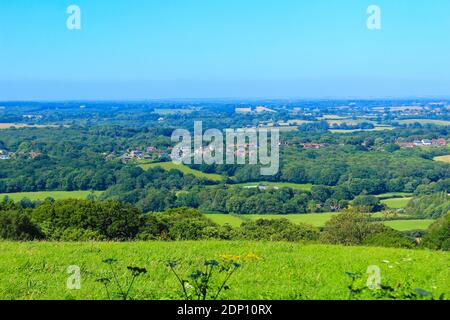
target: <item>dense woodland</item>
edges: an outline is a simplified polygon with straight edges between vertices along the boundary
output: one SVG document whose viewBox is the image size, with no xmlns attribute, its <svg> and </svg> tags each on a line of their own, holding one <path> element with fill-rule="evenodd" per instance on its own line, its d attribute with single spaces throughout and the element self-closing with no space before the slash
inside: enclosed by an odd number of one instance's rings
<svg viewBox="0 0 450 320">
<path fill-rule="evenodd" d="M 450 137 L 446 128 L 439 127 L 398 129 L 394 131 L 344 134 L 291 132 L 282 135 L 281 168 L 277 175 L 268 177 L 260 176 L 259 166 L 197 165 L 192 168 L 208 173 L 218 173 L 223 175 L 223 181 L 210 181 L 174 170 L 168 171 L 156 168 L 145 171 L 135 164 L 120 162 L 119 155 L 130 148 L 153 146 L 163 149 L 170 146 L 171 129 L 132 129 L 119 126 L 100 126 L 92 128 L 78 127 L 31 128 L 0 130 L 0 149 L 13 151 L 18 155 L 10 160 L 0 160 L 0 193 L 55 190 L 103 190 L 102 199 L 114 199 L 133 204 L 145 212 L 156 212 L 175 207 L 186 206 L 210 212 L 239 213 L 296 213 L 336 211 L 347 207 L 348 202 L 361 195 L 373 195 L 391 192 L 408 192 L 420 195 L 444 192 L 450 188 L 450 167 L 446 164 L 432 161 L 433 157 L 448 153 L 447 148 L 419 149 L 401 149 L 394 143 L 398 138 L 406 139 Z M 268 190 L 245 190 L 233 187 L 234 183 L 263 181 L 284 182 L 314 185 L 310 192 L 290 189 Z M 326 145 L 320 149 L 306 149 L 301 146 L 306 142 L 317 142 Z"/>
<path fill-rule="evenodd" d="M 30 104 L 25 110 L 40 117 L 29 116 L 28 124 L 53 125 L 46 127 L 13 128 L 0 131 L 0 149 L 13 156 L 0 160 L 0 193 L 91 190 L 104 191 L 98 196 L 91 195 L 90 200 L 77 200 L 33 202 L 25 199 L 15 204 L 6 197 L 0 207 L 0 238 L 19 240 L 76 240 L 229 239 L 302 240 L 349 244 L 367 244 L 410 247 L 417 245 L 411 237 L 376 223 L 369 213 L 387 210 L 376 195 L 395 192 L 413 193 L 414 198 L 403 211 L 412 217 L 438 220 L 431 229 L 437 236 L 425 241 L 425 246 L 447 249 L 448 227 L 450 165 L 432 160 L 435 156 L 449 155 L 449 147 L 425 148 L 401 148 L 398 142 L 428 139 L 450 139 L 450 127 L 417 124 L 397 125 L 394 130 L 374 131 L 351 131 L 338 134 L 330 132 L 330 124 L 324 121 L 307 122 L 281 134 L 279 173 L 273 176 L 261 176 L 258 165 L 190 165 L 193 170 L 222 175 L 220 181 L 172 170 L 154 167 L 144 171 L 137 161 L 123 162 L 120 156 L 129 150 L 151 147 L 167 151 L 174 145 L 170 136 L 176 127 L 192 130 L 193 120 L 203 120 L 203 129 L 249 127 L 269 121 L 287 121 L 292 118 L 292 110 L 285 106 L 276 105 L 277 113 L 238 115 L 234 113 L 234 104 L 198 105 L 193 102 L 187 110 L 158 114 L 155 110 L 169 106 L 163 103 L 150 106 L 146 105 L 91 105 L 86 109 L 72 105 Z M 330 221 L 323 230 L 306 225 L 295 225 L 286 220 L 246 222 L 239 228 L 218 226 L 203 216 L 200 212 L 239 214 L 294 214 L 332 212 L 346 213 Z M 312 121 L 328 112 L 340 113 L 335 104 L 325 102 L 319 111 L 314 103 L 305 105 L 303 114 L 295 114 L 296 119 Z M 236 184 L 249 182 L 281 182 L 312 185 L 310 189 L 280 188 L 244 188 Z M 336 129 L 372 129 L 374 121 L 391 124 L 398 117 L 387 110 L 370 124 L 362 122 L 352 127 L 346 124 L 332 125 Z M 9 107 L 0 110 L 0 122 L 23 121 L 23 108 Z M 341 225 L 355 226 L 354 233 L 346 234 Z M 351 117 L 362 116 L 367 111 L 355 109 Z M 320 148 L 305 148 L 306 143 L 320 144 Z"/>
</svg>

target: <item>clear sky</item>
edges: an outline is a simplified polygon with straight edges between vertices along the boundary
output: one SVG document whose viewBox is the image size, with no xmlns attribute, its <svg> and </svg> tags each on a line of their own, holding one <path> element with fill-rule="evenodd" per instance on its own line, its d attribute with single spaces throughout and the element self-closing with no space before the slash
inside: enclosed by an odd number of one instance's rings
<svg viewBox="0 0 450 320">
<path fill-rule="evenodd" d="M 0 100 L 138 99 L 183 98 L 363 98 L 450 96 L 450 0 L 162 0 L 38 0 L 0 0 Z M 377 4 L 382 10 L 382 29 L 376 32 L 366 28 L 367 6 Z M 67 30 L 67 7 L 74 4 L 81 8 L 81 30 Z"/>
</svg>

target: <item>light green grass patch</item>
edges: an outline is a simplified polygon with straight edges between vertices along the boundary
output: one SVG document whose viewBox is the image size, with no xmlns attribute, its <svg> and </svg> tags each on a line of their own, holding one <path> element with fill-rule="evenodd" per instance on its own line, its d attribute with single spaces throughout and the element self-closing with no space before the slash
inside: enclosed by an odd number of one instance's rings
<svg viewBox="0 0 450 320">
<path fill-rule="evenodd" d="M 405 208 L 409 202 L 412 198 L 408 197 L 404 198 L 393 198 L 381 200 L 381 203 L 385 204 L 388 208 L 395 209 Z"/>
<path fill-rule="evenodd" d="M 207 217 L 214 221 L 220 225 L 229 224 L 236 227 L 240 226 L 240 224 L 246 220 L 271 219 L 287 219 L 293 223 L 304 223 L 312 225 L 318 227 L 323 227 L 328 220 L 340 213 L 321 213 L 317 214 L 255 214 L 241 215 L 219 214 L 207 214 Z"/>
<path fill-rule="evenodd" d="M 90 195 L 100 196 L 102 193 L 102 191 L 46 191 L 42 192 L 32 192 L 10 193 L 0 193 L 0 199 L 4 199 L 6 195 L 10 199 L 16 202 L 26 198 L 33 201 L 44 200 L 47 198 L 52 198 L 56 200 L 73 199 L 86 199 Z"/>
<path fill-rule="evenodd" d="M 317 214 L 301 214 L 279 215 L 274 214 L 270 215 L 246 215 L 244 216 L 252 220 L 263 219 L 278 219 L 283 218 L 287 219 L 293 223 L 303 223 L 312 225 L 318 227 L 323 227 L 327 221 L 328 221 L 334 216 L 340 213 L 319 213 Z"/>
<path fill-rule="evenodd" d="M 158 163 L 143 163 L 139 165 L 142 169 L 147 170 L 151 168 L 160 167 L 165 170 L 169 170 L 174 169 L 178 170 L 184 173 L 185 174 L 191 174 L 198 177 L 203 178 L 210 179 L 208 180 L 218 181 L 223 180 L 223 176 L 222 176 L 218 174 L 214 174 L 204 173 L 198 170 L 195 170 L 183 164 L 176 164 L 172 162 L 162 162 Z"/>
<path fill-rule="evenodd" d="M 387 226 L 399 231 L 423 230 L 427 230 L 429 227 L 434 221 L 435 220 L 394 220 L 390 221 L 386 221 L 383 223 Z"/>
<path fill-rule="evenodd" d="M 341 214 L 339 213 L 316 213 L 312 214 L 251 214 L 245 215 L 223 214 L 206 214 L 207 217 L 219 225 L 229 224 L 233 227 L 239 227 L 244 221 L 249 220 L 254 221 L 260 219 L 287 219 L 293 223 L 303 223 L 312 225 L 319 228 L 324 227 L 327 222 L 334 216 Z M 419 230 L 426 230 L 433 221 L 434 220 L 391 220 L 382 223 L 398 231 Z M 386 216 L 381 212 L 370 214 L 374 218 L 386 218 Z M 398 216 L 398 218 L 404 218 L 409 216 L 403 214 Z"/>
</svg>

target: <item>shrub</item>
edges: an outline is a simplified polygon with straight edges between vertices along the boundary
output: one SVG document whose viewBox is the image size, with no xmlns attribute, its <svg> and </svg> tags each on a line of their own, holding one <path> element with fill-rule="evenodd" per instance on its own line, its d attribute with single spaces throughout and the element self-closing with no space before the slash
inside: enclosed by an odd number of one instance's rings
<svg viewBox="0 0 450 320">
<path fill-rule="evenodd" d="M 198 240 L 211 238 L 211 234 L 214 234 L 211 229 L 216 229 L 218 235 L 219 226 L 206 217 L 201 213 L 198 210 L 185 207 L 180 207 L 182 208 L 171 209 L 165 212 L 156 215 L 161 233 L 166 235 L 171 240 Z"/>
<path fill-rule="evenodd" d="M 334 216 L 326 223 L 324 231 L 321 238 L 324 242 L 333 244 L 354 245 L 358 245 L 363 244 L 364 240 L 371 235 L 384 232 L 387 228 L 380 223 L 375 223 L 371 222 L 371 217 L 367 214 L 363 214 L 355 212 L 354 209 L 350 209 L 341 214 Z"/>
<path fill-rule="evenodd" d="M 450 211 L 450 196 L 446 193 L 436 193 L 434 194 L 428 195 L 412 199 L 408 204 L 405 209 L 406 213 L 419 216 L 423 218 L 436 219 L 446 214 Z"/>
<path fill-rule="evenodd" d="M 74 228 L 70 228 L 66 229 L 61 233 L 60 238 L 61 241 L 75 242 L 78 241 L 101 241 L 106 239 L 96 231 L 87 229 Z"/>
<path fill-rule="evenodd" d="M 10 240 L 24 241 L 35 240 L 44 238 L 43 234 L 37 225 L 32 222 L 28 211 L 20 210 L 3 211 L 0 211 L 0 238 Z"/>
<path fill-rule="evenodd" d="M 448 213 L 442 217 L 432 224 L 429 228 L 427 233 L 424 237 L 422 242 L 423 246 L 436 250 L 450 251 L 450 213 Z"/>
<path fill-rule="evenodd" d="M 356 197 L 353 202 L 352 205 L 357 208 L 362 212 L 377 212 L 381 211 L 385 209 L 384 205 L 380 203 L 380 199 L 377 197 L 369 195 L 362 195 Z"/>
</svg>

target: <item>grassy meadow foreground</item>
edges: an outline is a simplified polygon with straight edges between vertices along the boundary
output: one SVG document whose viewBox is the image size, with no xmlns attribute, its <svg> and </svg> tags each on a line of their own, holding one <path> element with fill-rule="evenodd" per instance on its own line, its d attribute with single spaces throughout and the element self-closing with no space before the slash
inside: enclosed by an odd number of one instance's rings
<svg viewBox="0 0 450 320">
<path fill-rule="evenodd" d="M 176 280 L 161 260 L 167 259 L 178 260 L 178 271 L 184 276 L 201 267 L 206 259 L 216 259 L 220 261 L 224 256 L 234 255 L 242 265 L 229 282 L 230 288 L 222 293 L 220 299 L 349 299 L 349 291 L 347 286 L 352 282 L 346 273 L 361 273 L 361 286 L 365 284 L 367 277 L 366 271 L 369 266 L 376 265 L 381 269 L 382 284 L 422 289 L 431 292 L 435 298 L 444 293 L 448 299 L 450 284 L 450 256 L 447 252 L 366 247 L 355 247 L 277 242 L 182 241 L 178 242 L 90 243 L 69 243 L 35 242 L 24 243 L 0 242 L 0 299 L 107 299 L 104 287 L 96 280 L 105 276 L 108 272 L 108 266 L 102 260 L 110 258 L 118 259 L 117 267 L 120 280 L 124 280 L 128 275 L 127 266 L 136 266 L 146 268 L 148 272 L 138 279 L 130 294 L 131 299 L 183 299 L 182 294 Z M 69 275 L 66 270 L 73 265 L 79 266 L 81 270 L 81 290 L 69 290 L 66 286 Z"/>
</svg>

